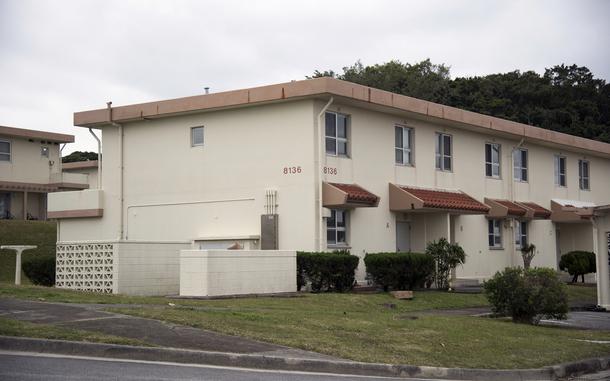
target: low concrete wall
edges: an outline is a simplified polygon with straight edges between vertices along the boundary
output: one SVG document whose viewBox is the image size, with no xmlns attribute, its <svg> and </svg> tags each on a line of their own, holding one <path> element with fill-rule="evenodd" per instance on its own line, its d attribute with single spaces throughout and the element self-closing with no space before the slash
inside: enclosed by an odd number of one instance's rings
<svg viewBox="0 0 610 381">
<path fill-rule="evenodd" d="M 116 256 L 115 261 L 116 275 L 115 293 L 134 295 L 177 295 L 179 291 L 180 259 L 180 251 L 191 247 L 191 243 L 169 242 L 135 242 L 123 241 L 116 244 Z"/>
<path fill-rule="evenodd" d="M 212 296 L 296 292 L 296 252 L 283 250 L 181 250 L 180 255 L 180 296 Z"/>
</svg>

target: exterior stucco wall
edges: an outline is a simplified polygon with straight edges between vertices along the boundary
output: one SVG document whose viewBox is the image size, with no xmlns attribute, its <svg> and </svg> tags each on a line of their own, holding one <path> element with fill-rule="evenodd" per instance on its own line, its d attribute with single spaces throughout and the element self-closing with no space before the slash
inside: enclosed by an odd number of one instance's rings
<svg viewBox="0 0 610 381">
<path fill-rule="evenodd" d="M 11 142 L 11 162 L 0 161 L 0 181 L 20 182 L 25 183 L 48 184 L 51 174 L 60 173 L 60 164 L 59 145 L 52 143 L 46 144 L 34 139 L 33 143 L 27 139 L 0 135 L 0 140 Z M 41 147 L 49 147 L 49 157 L 41 156 L 41 148 Z"/>
</svg>

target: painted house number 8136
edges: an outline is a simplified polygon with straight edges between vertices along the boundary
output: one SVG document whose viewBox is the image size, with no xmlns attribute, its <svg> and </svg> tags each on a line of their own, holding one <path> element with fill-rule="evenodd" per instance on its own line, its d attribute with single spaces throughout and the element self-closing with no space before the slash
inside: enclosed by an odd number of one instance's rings
<svg viewBox="0 0 610 381">
<path fill-rule="evenodd" d="M 283 170 L 283 174 L 287 175 L 290 174 L 298 174 L 302 173 L 302 169 L 301 166 L 293 166 L 289 167 L 284 167 Z"/>
</svg>

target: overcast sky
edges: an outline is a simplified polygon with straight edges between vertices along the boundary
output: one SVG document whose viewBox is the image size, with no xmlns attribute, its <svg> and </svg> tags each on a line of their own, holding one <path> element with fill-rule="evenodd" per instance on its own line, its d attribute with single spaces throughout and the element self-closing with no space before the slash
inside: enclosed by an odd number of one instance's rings
<svg viewBox="0 0 610 381">
<path fill-rule="evenodd" d="M 67 146 L 63 154 L 78 150 L 96 150 L 96 145 L 86 129 L 73 127 L 72 112 L 104 107 L 109 100 L 118 105 L 200 94 L 207 85 L 213 92 L 300 79 L 317 69 L 338 71 L 360 59 L 364 65 L 385 62 L 392 59 L 413 63 L 426 59 L 451 66 L 452 77 L 482 75 L 519 69 L 543 72 L 544 68 L 563 63 L 588 66 L 598 78 L 610 79 L 610 1 L 488 1 L 428 1 L 330 1 L 252 1 L 108 1 L 44 1 L 0 0 L 0 125 L 76 134 L 76 143 Z"/>
</svg>

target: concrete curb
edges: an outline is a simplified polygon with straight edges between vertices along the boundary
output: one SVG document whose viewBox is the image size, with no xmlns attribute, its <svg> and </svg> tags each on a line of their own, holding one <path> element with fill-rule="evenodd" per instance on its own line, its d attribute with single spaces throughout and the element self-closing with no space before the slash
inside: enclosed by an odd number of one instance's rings
<svg viewBox="0 0 610 381">
<path fill-rule="evenodd" d="M 200 351 L 170 348 L 146 347 L 29 338 L 0 336 L 0 349 L 13 351 L 46 353 L 137 360 L 158 361 L 262 369 L 311 372 L 385 377 L 408 377 L 461 380 L 497 380 L 501 381 L 528 380 L 554 380 L 578 374 L 589 373 L 610 368 L 610 356 L 534 369 L 497 370 L 485 369 L 449 368 L 340 361 L 305 359 L 246 354 Z"/>
</svg>

